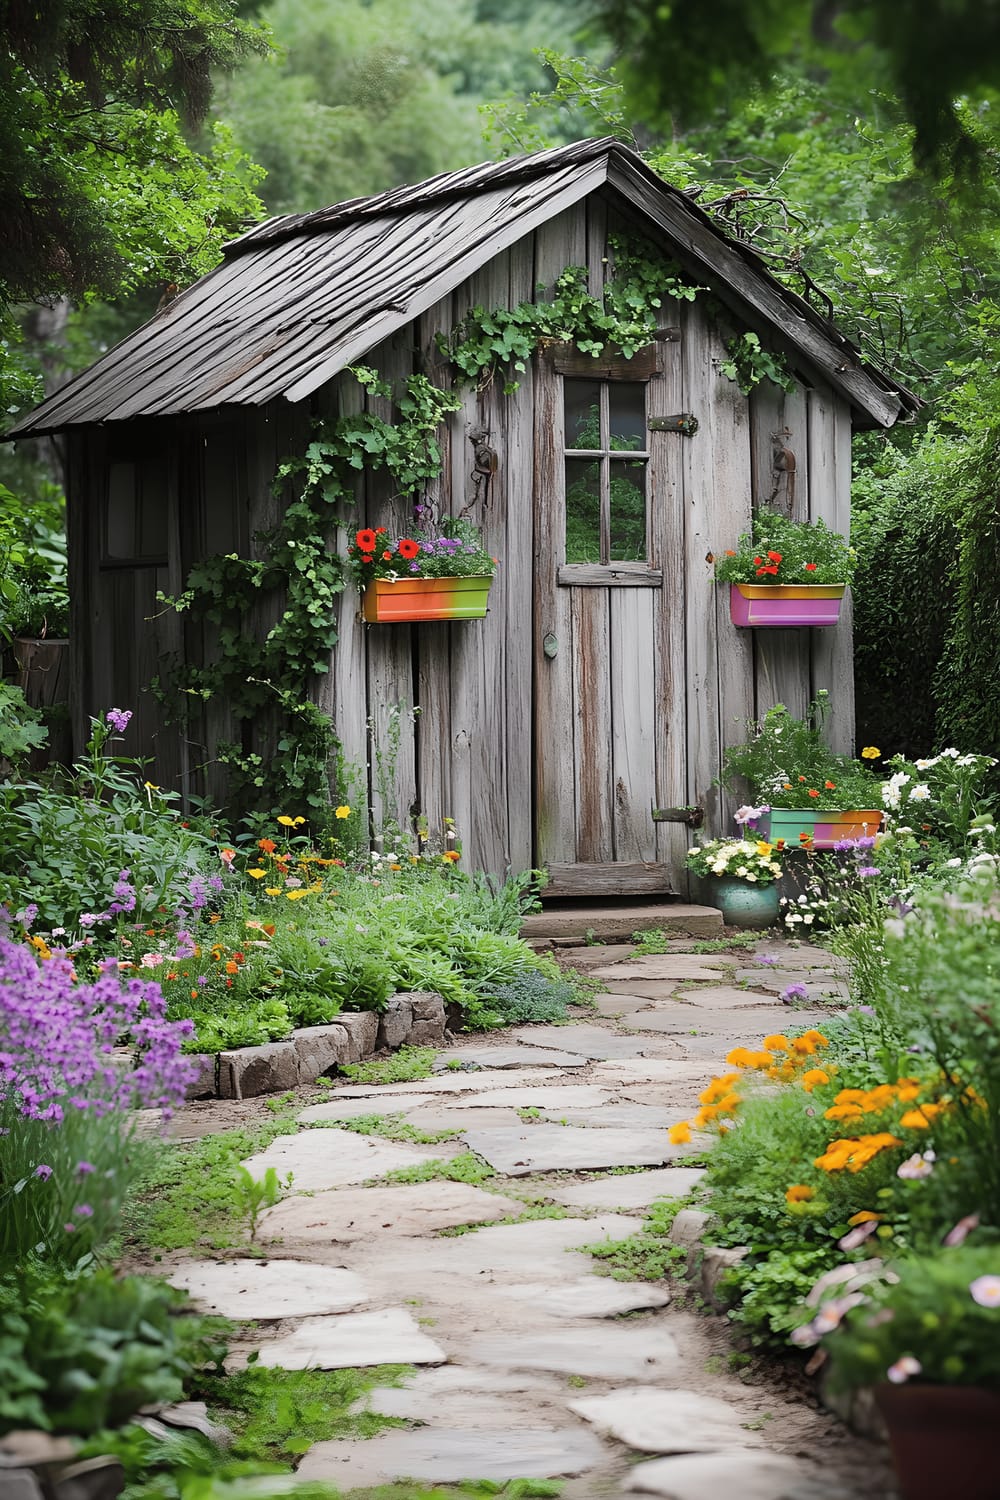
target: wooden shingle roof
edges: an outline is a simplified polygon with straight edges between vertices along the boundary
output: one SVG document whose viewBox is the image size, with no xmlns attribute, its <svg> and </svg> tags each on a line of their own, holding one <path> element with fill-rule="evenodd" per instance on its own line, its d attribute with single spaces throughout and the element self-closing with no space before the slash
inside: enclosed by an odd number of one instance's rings
<svg viewBox="0 0 1000 1500">
<path fill-rule="evenodd" d="M 36 435 L 78 425 L 178 414 L 235 405 L 260 405 L 279 397 L 298 402 L 455 288 L 482 265 L 540 225 L 606 184 L 620 194 L 687 272 L 711 287 L 754 327 L 775 329 L 818 374 L 851 402 L 860 426 L 887 426 L 919 408 L 919 400 L 883 373 L 864 364 L 856 348 L 810 305 L 776 281 L 750 249 L 728 238 L 690 199 L 654 174 L 636 153 L 610 137 L 443 174 L 418 184 L 301 215 L 287 215 L 263 222 L 227 246 L 223 262 L 19 423 L 9 437 Z"/>
</svg>

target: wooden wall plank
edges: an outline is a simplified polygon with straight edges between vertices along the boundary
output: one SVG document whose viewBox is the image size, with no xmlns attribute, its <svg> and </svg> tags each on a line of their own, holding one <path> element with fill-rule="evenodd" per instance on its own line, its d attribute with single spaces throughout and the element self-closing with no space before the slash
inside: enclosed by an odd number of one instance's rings
<svg viewBox="0 0 1000 1500">
<path fill-rule="evenodd" d="M 615 858 L 612 815 L 613 785 L 611 742 L 612 708 L 608 667 L 610 654 L 609 592 L 601 590 L 572 590 L 574 698 L 573 736 L 575 777 L 577 789 L 577 860 L 589 862 L 611 861 Z"/>
<path fill-rule="evenodd" d="M 656 625 L 655 616 L 659 590 L 610 589 L 607 596 L 610 609 L 610 649 L 605 675 L 609 674 L 610 706 L 611 797 L 614 859 L 647 863 L 657 861 L 656 832 L 650 813 L 657 796 L 655 660 Z"/>
<path fill-rule="evenodd" d="M 809 475 L 811 519 L 823 519 L 832 528 L 847 537 L 850 525 L 850 411 L 844 402 L 827 388 L 810 390 L 808 409 L 809 431 Z M 810 631 L 812 658 L 811 683 L 813 696 L 821 689 L 829 691 L 831 707 L 826 736 L 832 748 L 843 753 L 852 753 L 854 738 L 854 698 L 852 612 L 848 604 L 836 626 Z"/>
</svg>

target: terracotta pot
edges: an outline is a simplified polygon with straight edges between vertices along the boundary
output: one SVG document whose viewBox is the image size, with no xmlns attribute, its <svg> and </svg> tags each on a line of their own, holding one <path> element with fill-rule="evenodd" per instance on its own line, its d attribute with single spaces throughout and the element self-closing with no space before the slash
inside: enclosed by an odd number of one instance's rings
<svg viewBox="0 0 1000 1500">
<path fill-rule="evenodd" d="M 427 622 L 484 618 L 492 577 L 462 577 L 376 579 L 363 591 L 362 616 L 368 623 Z"/>
<path fill-rule="evenodd" d="M 835 625 L 838 621 L 846 585 L 766 585 L 732 583 L 730 587 L 730 609 L 732 622 L 739 627 L 760 627 L 786 628 Z"/>
<path fill-rule="evenodd" d="M 874 1397 L 888 1429 L 891 1450 L 903 1500 L 941 1500 L 953 1496 L 966 1500 L 996 1500 L 1000 1493 L 1000 1448 L 996 1439 L 1000 1426 L 1000 1393 L 976 1387 L 935 1385 L 916 1382 L 900 1385 L 882 1384 L 875 1387 Z"/>
</svg>

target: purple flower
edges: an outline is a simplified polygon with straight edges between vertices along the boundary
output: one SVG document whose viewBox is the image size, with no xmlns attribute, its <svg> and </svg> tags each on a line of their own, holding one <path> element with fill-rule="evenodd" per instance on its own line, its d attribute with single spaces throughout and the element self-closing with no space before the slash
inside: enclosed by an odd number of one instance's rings
<svg viewBox="0 0 1000 1500">
<path fill-rule="evenodd" d="M 33 1175 L 44 1181 L 49 1179 L 53 1174 L 53 1168 L 46 1164 L 39 1164 L 35 1169 Z"/>
<path fill-rule="evenodd" d="M 86 1203 L 81 1203 L 75 1207 L 73 1211 L 76 1216 L 82 1218 L 88 1218 L 93 1217 L 93 1210 L 92 1206 Z"/>
<path fill-rule="evenodd" d="M 886 1374 L 889 1381 L 895 1384 L 905 1383 L 912 1376 L 916 1376 L 922 1374 L 922 1365 L 914 1356 L 904 1355 L 888 1368 Z"/>
<path fill-rule="evenodd" d="M 862 878 L 875 877 L 879 876 L 881 872 L 879 867 L 869 866 L 860 866 L 857 872 L 858 876 Z"/>
<path fill-rule="evenodd" d="M 88 912 L 84 912 L 80 914 L 78 919 L 81 926 L 87 928 L 91 927 L 100 919 L 96 914 Z"/>
<path fill-rule="evenodd" d="M 857 839 L 855 847 L 859 850 L 869 850 L 874 848 L 876 843 L 876 838 L 873 836 L 864 836 Z"/>
<path fill-rule="evenodd" d="M 64 1232 L 68 1233 L 75 1233 L 77 1227 L 73 1222 L 68 1222 L 63 1225 Z"/>
<path fill-rule="evenodd" d="M 781 993 L 781 999 L 786 1003 L 790 1003 L 795 999 L 808 999 L 808 990 L 804 983 L 796 982 L 787 986 Z"/>
<path fill-rule="evenodd" d="M 202 876 L 195 874 L 189 882 L 188 890 L 193 911 L 197 911 L 205 907 L 207 903 L 207 890 L 205 882 Z"/>
<path fill-rule="evenodd" d="M 92 1163 L 84 1160 L 78 1163 L 76 1169 L 76 1175 L 82 1177 L 93 1173 L 96 1169 Z"/>
<path fill-rule="evenodd" d="M 864 1015 L 874 1017 L 876 1014 L 874 1007 L 863 1004 L 856 1007 L 857 1012 Z"/>
<path fill-rule="evenodd" d="M 775 955 L 763 953 L 758 953 L 754 955 L 754 961 L 761 966 L 770 967 L 776 966 L 779 960 Z"/>
<path fill-rule="evenodd" d="M 199 987 L 203 987 L 207 985 L 209 981 L 205 975 L 197 975 L 196 983 Z"/>
<path fill-rule="evenodd" d="M 23 925 L 25 929 L 29 929 L 38 915 L 38 906 L 34 903 L 29 903 L 24 909 L 15 915 L 15 920 Z"/>
<path fill-rule="evenodd" d="M 105 712 L 106 722 L 119 734 L 124 734 L 132 716 L 132 711 L 112 708 Z"/>
<path fill-rule="evenodd" d="M 224 888 L 222 878 L 216 875 L 212 875 L 208 879 L 207 883 L 210 889 L 217 893 L 221 893 Z"/>
</svg>

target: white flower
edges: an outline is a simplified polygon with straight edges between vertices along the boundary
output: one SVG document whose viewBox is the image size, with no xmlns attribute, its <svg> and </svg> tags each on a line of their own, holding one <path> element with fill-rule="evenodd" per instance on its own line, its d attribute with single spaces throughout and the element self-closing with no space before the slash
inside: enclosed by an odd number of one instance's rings
<svg viewBox="0 0 1000 1500">
<path fill-rule="evenodd" d="M 746 880 L 751 883 L 755 883 L 757 880 L 757 875 L 751 872 L 746 874 Z"/>
<path fill-rule="evenodd" d="M 958 760 L 961 752 L 954 748 L 948 748 L 940 752 L 940 758 L 948 758 Z"/>
<path fill-rule="evenodd" d="M 774 862 L 767 862 L 767 866 L 774 875 L 778 877 L 781 873 L 781 864 Z"/>
<path fill-rule="evenodd" d="M 919 759 L 914 762 L 915 768 L 922 771 L 934 767 L 938 762 L 938 757 L 928 759 Z"/>
<path fill-rule="evenodd" d="M 958 757 L 955 764 L 963 767 L 976 764 L 977 759 L 976 755 L 968 754 L 963 756 Z"/>
<path fill-rule="evenodd" d="M 736 873 L 737 877 L 742 878 L 746 878 L 748 874 L 748 870 L 746 865 L 742 865 L 737 868 Z"/>
<path fill-rule="evenodd" d="M 934 1169 L 933 1162 L 933 1153 L 925 1154 L 915 1153 L 900 1165 L 897 1169 L 897 1177 L 906 1180 L 913 1180 L 925 1178 L 931 1175 Z"/>
<path fill-rule="evenodd" d="M 956 857 L 947 861 L 945 867 L 948 868 L 959 868 L 962 864 L 961 858 Z"/>
<path fill-rule="evenodd" d="M 809 913 L 803 916 L 803 923 L 806 925 L 812 924 L 814 920 L 814 914 Z"/>
<path fill-rule="evenodd" d="M 920 783 L 913 786 L 909 794 L 909 801 L 924 801 L 930 799 L 930 790 L 928 785 L 924 783 Z"/>
<path fill-rule="evenodd" d="M 919 1375 L 922 1371 L 922 1365 L 914 1356 L 904 1355 L 888 1368 L 886 1374 L 889 1381 L 895 1384 L 905 1383 L 912 1376 Z"/>
<path fill-rule="evenodd" d="M 717 875 L 726 875 L 726 867 L 724 863 L 717 863 L 712 865 L 711 872 Z"/>
<path fill-rule="evenodd" d="M 786 925 L 794 925 L 802 922 L 803 918 L 799 914 L 789 913 L 785 919 Z"/>
</svg>

